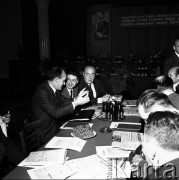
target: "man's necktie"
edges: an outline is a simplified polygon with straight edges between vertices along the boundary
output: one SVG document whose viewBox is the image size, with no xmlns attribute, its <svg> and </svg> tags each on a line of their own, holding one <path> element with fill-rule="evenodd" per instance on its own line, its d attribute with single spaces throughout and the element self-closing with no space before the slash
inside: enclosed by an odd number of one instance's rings
<svg viewBox="0 0 179 180">
<path fill-rule="evenodd" d="M 92 92 L 91 84 L 88 84 L 89 88 L 89 95 L 90 99 L 93 98 L 93 90 Z"/>
<path fill-rule="evenodd" d="M 58 107 L 58 95 L 56 90 L 55 95 L 56 106 Z"/>
<path fill-rule="evenodd" d="M 73 90 L 71 88 L 70 93 L 71 100 L 73 97 Z"/>
</svg>

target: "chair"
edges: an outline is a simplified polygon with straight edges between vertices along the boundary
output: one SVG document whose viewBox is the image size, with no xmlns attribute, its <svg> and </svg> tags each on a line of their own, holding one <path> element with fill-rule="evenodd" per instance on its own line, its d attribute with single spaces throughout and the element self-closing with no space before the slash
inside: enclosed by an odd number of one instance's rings
<svg viewBox="0 0 179 180">
<path fill-rule="evenodd" d="M 19 133 L 21 141 L 22 149 L 26 157 L 27 156 L 28 156 L 30 152 L 35 151 L 39 149 L 41 144 L 40 143 L 39 128 L 40 130 L 41 124 L 41 120 L 37 120 L 39 121 L 36 121 L 28 123 L 25 125 L 24 126 Z"/>
<path fill-rule="evenodd" d="M 21 130 L 26 123 L 30 121 L 31 114 L 30 112 L 30 108 L 31 102 L 29 100 L 25 100 L 25 101 L 20 102 L 8 108 L 10 109 L 8 109 L 10 112 L 10 122 L 8 124 L 8 129 L 7 127 L 8 135 L 15 143 L 16 143 L 18 147 L 21 147 L 21 141 L 19 135 L 20 130 Z"/>
</svg>

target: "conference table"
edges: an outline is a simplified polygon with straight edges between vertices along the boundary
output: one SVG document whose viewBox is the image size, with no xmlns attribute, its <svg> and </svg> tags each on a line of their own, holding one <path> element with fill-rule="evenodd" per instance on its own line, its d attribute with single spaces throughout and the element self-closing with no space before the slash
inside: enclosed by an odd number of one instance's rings
<svg viewBox="0 0 179 180">
<path fill-rule="evenodd" d="M 81 152 L 76 151 L 68 149 L 67 154 L 67 155 L 69 158 L 68 160 L 85 157 L 91 155 L 96 154 L 96 146 L 110 146 L 112 141 L 112 132 L 108 133 L 104 133 L 100 131 L 101 128 L 106 127 L 110 127 L 111 123 L 111 121 L 107 121 L 96 118 L 90 121 L 90 123 L 93 123 L 92 129 L 96 132 L 96 136 L 92 138 L 88 139 L 86 139 L 87 141 L 83 148 Z M 28 168 L 29 169 L 31 168 L 17 166 L 16 168 L 3 178 L 4 179 L 31 179 L 27 172 Z M 139 116 L 135 115 L 125 115 L 125 119 L 121 120 L 123 122 L 134 122 L 138 123 L 141 122 L 141 118 Z M 72 130 L 70 129 L 60 129 L 56 136 L 63 137 L 72 137 L 71 134 Z M 43 147 L 39 149 L 41 150 L 45 150 L 45 148 Z M 141 132 L 142 131 L 142 127 L 140 131 L 137 132 Z M 134 131 L 136 130 L 132 130 L 130 131 Z"/>
</svg>

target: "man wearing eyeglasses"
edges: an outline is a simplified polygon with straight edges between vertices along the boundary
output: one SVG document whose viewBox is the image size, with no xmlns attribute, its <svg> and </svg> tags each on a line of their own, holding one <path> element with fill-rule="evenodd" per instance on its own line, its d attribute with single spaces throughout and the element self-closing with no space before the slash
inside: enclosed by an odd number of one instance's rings
<svg viewBox="0 0 179 180">
<path fill-rule="evenodd" d="M 107 94 L 106 90 L 103 85 L 101 81 L 97 78 L 96 77 L 96 70 L 94 66 L 90 66 L 90 65 L 84 68 L 83 74 L 83 78 L 81 79 L 80 80 L 78 88 L 78 92 L 80 92 L 82 89 L 87 88 L 85 89 L 89 91 L 90 105 L 94 104 L 101 103 L 101 102 L 109 99 L 110 95 Z"/>
<path fill-rule="evenodd" d="M 61 93 L 61 94 L 67 98 L 74 99 L 76 96 L 77 98 L 78 92 L 78 87 L 77 85 L 79 81 L 79 76 L 78 72 L 77 72 L 73 70 L 69 70 L 67 73 L 67 76 L 66 85 L 63 89 Z"/>
</svg>

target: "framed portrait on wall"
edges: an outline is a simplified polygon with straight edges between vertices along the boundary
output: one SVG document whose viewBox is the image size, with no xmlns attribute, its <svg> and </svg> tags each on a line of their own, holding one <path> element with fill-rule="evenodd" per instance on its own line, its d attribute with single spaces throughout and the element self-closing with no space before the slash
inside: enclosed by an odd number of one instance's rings
<svg viewBox="0 0 179 180">
<path fill-rule="evenodd" d="M 108 10 L 99 10 L 95 11 L 92 15 L 92 29 L 93 27 L 92 33 L 92 37 L 93 35 L 92 39 L 97 40 L 109 40 L 110 36 L 110 11 Z"/>
<path fill-rule="evenodd" d="M 88 52 L 94 54 L 96 58 L 97 56 L 98 58 L 103 57 L 110 57 L 111 55 L 111 5 L 109 4 L 103 4 L 101 5 L 91 5 L 88 18 L 89 25 L 87 29 L 89 34 L 89 40 Z"/>
</svg>

